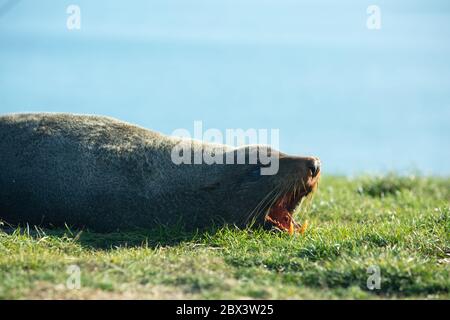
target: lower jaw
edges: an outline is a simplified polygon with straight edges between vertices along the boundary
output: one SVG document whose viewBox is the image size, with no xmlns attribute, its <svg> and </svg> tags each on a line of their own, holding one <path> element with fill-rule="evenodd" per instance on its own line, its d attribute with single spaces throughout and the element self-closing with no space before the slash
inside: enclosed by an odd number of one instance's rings
<svg viewBox="0 0 450 320">
<path fill-rule="evenodd" d="M 297 223 L 293 218 L 291 213 L 286 209 L 282 208 L 276 208 L 271 210 L 271 212 L 266 216 L 265 220 L 269 222 L 274 226 L 279 229 L 286 232 L 292 236 L 295 232 L 302 232 L 303 226 Z"/>
<path fill-rule="evenodd" d="M 291 235 L 295 233 L 299 233 L 303 234 L 308 226 L 308 220 L 301 223 L 296 222 L 293 217 L 297 211 L 303 199 L 307 196 L 309 192 L 303 192 L 300 194 L 296 194 L 290 193 L 280 198 L 270 209 L 268 213 L 265 217 L 265 221 L 269 222 L 275 227 L 282 231 L 286 232 Z"/>
<path fill-rule="evenodd" d="M 270 220 L 270 218 L 265 220 L 269 222 L 273 225 L 271 226 L 274 227 L 283 232 L 287 232 L 288 234 L 292 236 L 296 233 L 304 234 L 309 225 L 308 219 L 304 221 L 300 224 L 296 222 L 291 223 L 288 227 L 281 227 L 277 224 Z"/>
<path fill-rule="evenodd" d="M 290 193 L 286 194 L 278 200 L 276 202 L 272 207 L 266 216 L 265 221 L 269 222 L 275 227 L 279 229 L 292 235 L 297 232 L 303 234 L 308 226 L 308 221 L 304 221 L 301 225 L 294 220 L 293 216 L 301 202 L 303 198 L 307 196 L 309 193 L 314 192 L 317 187 L 317 182 L 315 182 L 308 191 L 304 190 L 300 194 Z"/>
</svg>

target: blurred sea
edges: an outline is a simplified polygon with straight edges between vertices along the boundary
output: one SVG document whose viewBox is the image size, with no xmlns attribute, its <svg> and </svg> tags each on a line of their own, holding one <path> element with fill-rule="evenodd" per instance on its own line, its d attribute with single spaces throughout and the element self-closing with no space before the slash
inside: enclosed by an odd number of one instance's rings
<svg viewBox="0 0 450 320">
<path fill-rule="evenodd" d="M 88 113 L 108 115 L 168 134 L 179 127 L 193 130 L 194 120 L 202 120 L 205 128 L 279 128 L 281 150 L 289 153 L 318 155 L 322 160 L 325 173 L 348 175 L 394 171 L 405 173 L 418 171 L 424 174 L 450 175 L 450 2 L 446 0 L 351 1 L 237 0 L 166 0 L 138 1 L 74 0 L 70 1 L 48 0 L 0 0 L 0 114 L 16 112 L 37 111 Z M 72 3 L 81 8 L 81 29 L 69 31 L 66 26 L 66 9 Z M 381 30 L 368 30 L 366 8 L 373 3 L 381 8 Z"/>
</svg>

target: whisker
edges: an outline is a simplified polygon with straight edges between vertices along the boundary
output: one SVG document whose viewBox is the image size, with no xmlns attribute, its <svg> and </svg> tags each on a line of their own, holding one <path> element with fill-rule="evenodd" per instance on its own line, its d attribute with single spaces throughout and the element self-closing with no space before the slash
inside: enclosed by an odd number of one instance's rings
<svg viewBox="0 0 450 320">
<path fill-rule="evenodd" d="M 279 198 L 283 192 L 284 191 L 280 188 L 282 183 L 281 181 L 274 189 L 274 190 L 278 190 L 278 191 L 271 199 L 268 203 L 269 204 L 267 208 L 266 212 L 270 210 L 275 203 Z M 259 218 L 259 216 L 265 211 L 259 211 L 261 212 L 257 212 L 256 217 Z"/>
<path fill-rule="evenodd" d="M 281 183 L 279 183 L 276 188 L 273 189 L 278 191 L 277 192 L 268 202 L 268 207 L 266 211 L 270 210 L 274 204 L 281 194 L 282 192 L 281 188 L 280 190 Z M 260 214 L 264 212 L 262 211 L 261 211 L 257 213 L 257 217 L 259 217 Z"/>
<path fill-rule="evenodd" d="M 303 204 L 303 202 L 306 201 L 306 206 L 302 207 L 304 208 L 299 208 L 300 213 L 299 220 L 304 220 L 306 214 L 310 211 L 312 203 L 312 200 L 316 191 L 318 187 L 319 180 L 317 180 L 311 191 L 305 198 L 305 200 L 301 202 L 300 205 L 301 207 Z M 303 184 L 304 186 L 304 182 L 302 180 Z"/>
<path fill-rule="evenodd" d="M 304 219 L 307 213 L 311 208 L 313 195 L 317 189 L 318 185 L 318 179 L 312 187 L 307 188 L 305 180 L 301 179 L 302 180 L 281 181 L 263 197 L 249 213 L 245 216 L 244 220 L 247 224 L 250 220 L 252 224 L 259 220 L 263 214 L 267 214 L 279 200 L 283 200 L 282 206 L 286 206 L 286 210 L 289 217 L 296 228 L 301 228 L 305 222 Z M 300 224 L 295 221 L 294 216 L 298 219 L 304 222 Z"/>
<path fill-rule="evenodd" d="M 267 195 L 263 197 L 261 201 L 258 202 L 258 203 L 253 210 L 252 210 L 245 216 L 244 223 L 248 223 L 252 217 L 253 213 L 257 210 L 259 209 L 259 208 L 268 197 L 275 191 L 276 191 L 276 188 L 274 188 L 266 194 Z"/>
</svg>

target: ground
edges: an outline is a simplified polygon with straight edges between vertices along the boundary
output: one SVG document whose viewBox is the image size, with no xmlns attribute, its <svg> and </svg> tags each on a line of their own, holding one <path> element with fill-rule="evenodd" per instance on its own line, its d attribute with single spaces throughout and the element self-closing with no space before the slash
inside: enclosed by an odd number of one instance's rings
<svg viewBox="0 0 450 320">
<path fill-rule="evenodd" d="M 290 236 L 284 233 L 259 230 L 240 230 L 230 227 L 194 233 L 163 229 L 123 233 L 100 234 L 87 231 L 11 228 L 4 226 L 0 231 L 0 299 L 18 298 L 145 299 L 213 298 L 302 299 L 335 298 L 340 299 L 415 298 L 450 299 L 450 178 L 400 177 L 389 175 L 382 177 L 361 177 L 353 179 L 342 177 L 323 177 L 318 190 L 311 202 L 305 203 L 299 220 L 309 219 L 309 227 L 304 235 Z M 377 270 L 380 276 L 380 289 L 368 290 L 367 283 L 376 285 Z"/>
</svg>

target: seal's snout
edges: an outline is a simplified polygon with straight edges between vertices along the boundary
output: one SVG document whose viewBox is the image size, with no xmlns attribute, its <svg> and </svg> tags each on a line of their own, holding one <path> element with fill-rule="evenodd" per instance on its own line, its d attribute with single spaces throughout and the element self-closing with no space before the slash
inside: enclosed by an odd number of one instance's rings
<svg viewBox="0 0 450 320">
<path fill-rule="evenodd" d="M 265 220 L 270 222 L 279 229 L 286 231 L 291 235 L 296 231 L 303 233 L 306 227 L 306 224 L 301 225 L 296 222 L 293 217 L 297 207 L 301 204 L 302 199 L 315 191 L 317 188 L 321 170 L 321 163 L 318 157 L 308 157 L 287 156 L 280 158 L 280 172 L 279 176 L 281 179 L 280 189 L 276 193 L 275 199 L 270 202 Z"/>
<path fill-rule="evenodd" d="M 308 168 L 311 172 L 312 177 L 316 177 L 320 171 L 321 163 L 319 159 L 317 158 L 312 158 L 307 165 Z"/>
<path fill-rule="evenodd" d="M 306 183 L 307 182 L 312 182 L 316 181 L 320 174 L 321 170 L 321 160 L 317 157 L 306 157 L 288 156 L 280 159 L 280 167 L 282 176 L 293 176 L 297 179 L 299 178 Z"/>
</svg>

